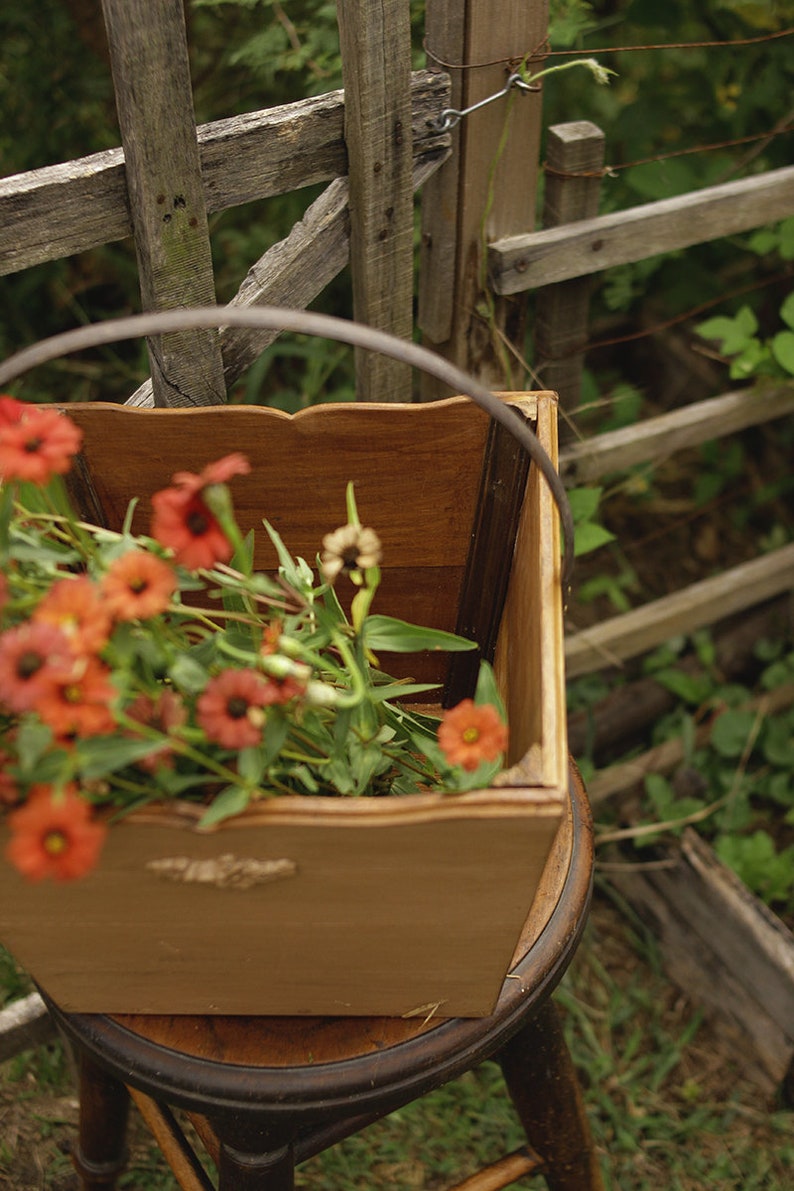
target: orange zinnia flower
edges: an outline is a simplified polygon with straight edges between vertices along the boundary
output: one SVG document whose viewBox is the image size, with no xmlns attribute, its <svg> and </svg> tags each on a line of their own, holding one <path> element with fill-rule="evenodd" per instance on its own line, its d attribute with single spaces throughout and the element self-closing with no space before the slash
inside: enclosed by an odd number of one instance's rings
<svg viewBox="0 0 794 1191">
<path fill-rule="evenodd" d="M 57 795 L 47 786 L 32 786 L 27 803 L 7 816 L 11 837 L 6 850 L 7 857 L 24 876 L 34 881 L 49 877 L 59 880 L 68 880 L 81 877 L 95 867 L 108 828 L 92 819 L 92 808 L 75 791 L 71 784 Z"/>
<path fill-rule="evenodd" d="M 98 652 L 107 643 L 111 628 L 111 617 L 99 588 L 86 574 L 57 580 L 39 604 L 32 616 L 32 621 L 51 624 L 63 631 L 74 654 Z"/>
<path fill-rule="evenodd" d="M 30 481 L 40 485 L 46 484 L 53 475 L 66 473 L 71 465 L 72 458 L 79 450 L 82 439 L 82 432 L 71 419 L 56 410 L 20 402 L 9 396 L 2 396 L 0 400 L 0 477 L 7 481 L 16 479 Z"/>
<path fill-rule="evenodd" d="M 0 634 L 0 700 L 14 712 L 23 712 L 35 707 L 40 698 L 48 692 L 60 671 L 74 662 L 66 636 L 58 627 L 41 622 L 27 622 L 11 628 Z"/>
<path fill-rule="evenodd" d="M 91 655 L 78 659 L 72 664 L 54 672 L 50 684 L 37 701 L 35 708 L 42 720 L 49 725 L 57 737 L 102 735 L 112 733 L 116 725 L 109 706 L 118 693 L 109 679 L 109 668 Z"/>
<path fill-rule="evenodd" d="M 268 685 L 259 673 L 251 669 L 228 669 L 211 679 L 197 703 L 197 721 L 209 739 L 231 749 L 254 746 L 261 741 L 264 715 L 261 709 L 268 701 Z"/>
<path fill-rule="evenodd" d="M 472 699 L 466 699 L 444 713 L 438 731 L 438 742 L 448 762 L 453 765 L 458 765 L 470 772 L 476 770 L 481 762 L 495 760 L 506 750 L 509 731 L 492 704 L 476 705 Z"/>
<path fill-rule="evenodd" d="M 216 562 L 228 562 L 234 550 L 217 518 L 201 494 L 209 487 L 224 484 L 235 475 L 248 474 L 251 466 L 242 454 L 234 453 L 206 466 L 201 473 L 179 472 L 172 477 L 174 486 L 155 493 L 152 498 L 153 513 L 151 533 L 156 540 L 173 551 L 176 561 L 191 570 L 213 567 Z"/>
<path fill-rule="evenodd" d="M 131 550 L 115 560 L 110 566 L 102 581 L 102 587 L 110 611 L 119 620 L 146 619 L 165 611 L 177 586 L 176 576 L 171 566 L 163 560 L 143 550 Z"/>
</svg>

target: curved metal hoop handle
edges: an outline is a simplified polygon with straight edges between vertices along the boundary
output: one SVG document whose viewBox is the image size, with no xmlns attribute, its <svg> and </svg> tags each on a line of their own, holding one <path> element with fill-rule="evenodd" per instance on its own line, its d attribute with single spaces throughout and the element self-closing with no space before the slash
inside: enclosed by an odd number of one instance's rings
<svg viewBox="0 0 794 1191">
<path fill-rule="evenodd" d="M 478 382 L 443 358 L 420 346 L 367 326 L 337 317 L 281 307 L 223 307 L 219 306 L 143 313 L 78 328 L 50 337 L 16 353 L 0 365 L 0 388 L 35 367 L 71 353 L 120 341 L 178 331 L 230 327 L 289 331 L 329 339 L 382 354 L 423 371 L 450 386 L 455 392 L 468 397 L 508 430 L 528 454 L 544 476 L 558 508 L 564 544 L 562 574 L 563 590 L 569 589 L 574 555 L 574 533 L 572 513 L 563 484 L 551 460 L 532 431 L 518 414 Z"/>
</svg>

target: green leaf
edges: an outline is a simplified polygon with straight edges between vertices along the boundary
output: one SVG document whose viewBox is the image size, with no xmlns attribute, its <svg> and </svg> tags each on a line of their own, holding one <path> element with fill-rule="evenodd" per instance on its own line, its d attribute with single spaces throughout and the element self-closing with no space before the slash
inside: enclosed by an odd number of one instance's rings
<svg viewBox="0 0 794 1191">
<path fill-rule="evenodd" d="M 672 668 L 654 673 L 654 679 L 672 693 L 692 704 L 699 705 L 708 697 L 711 686 L 708 676 L 688 674 L 684 671 Z"/>
<path fill-rule="evenodd" d="M 733 317 L 717 316 L 697 325 L 696 330 L 702 337 L 719 341 L 725 355 L 734 355 L 744 350 L 759 328 L 757 318 L 749 307 L 745 306 Z"/>
<path fill-rule="evenodd" d="M 451 633 L 440 630 L 414 625 L 395 618 L 378 615 L 373 615 L 368 618 L 364 625 L 363 638 L 366 646 L 373 651 L 381 650 L 398 653 L 407 652 L 416 652 L 424 650 L 458 652 L 476 648 L 476 643 Z"/>
<path fill-rule="evenodd" d="M 241 786 L 229 786 L 220 792 L 202 816 L 198 824 L 198 828 L 207 828 L 241 812 L 248 806 L 250 799 L 250 792 Z"/>
<path fill-rule="evenodd" d="M 255 787 L 261 783 L 266 767 L 265 757 L 261 747 L 255 746 L 240 749 L 237 755 L 237 769 L 241 778 L 248 786 Z"/>
<path fill-rule="evenodd" d="M 161 744 L 150 739 L 124 739 L 117 736 L 91 738 L 81 741 L 76 750 L 76 759 L 81 776 L 86 780 L 95 780 L 117 771 L 153 753 Z"/>
<path fill-rule="evenodd" d="M 371 691 L 369 697 L 373 703 L 377 703 L 399 699 L 407 696 L 426 692 L 438 688 L 441 684 L 433 683 L 409 683 L 396 682 L 377 686 Z"/>
<path fill-rule="evenodd" d="M 597 512 L 603 489 L 599 487 L 582 487 L 569 490 L 567 494 L 574 522 L 587 521 L 591 520 Z"/>
<path fill-rule="evenodd" d="M 739 710 L 727 710 L 718 717 L 713 726 L 710 739 L 713 747 L 722 756 L 728 758 L 734 758 L 742 755 L 754 726 L 756 717 L 752 712 Z"/>
<path fill-rule="evenodd" d="M 53 740 L 53 735 L 51 729 L 36 718 L 24 718 L 21 723 L 18 730 L 16 743 L 17 755 L 21 771 L 24 776 L 32 775 L 44 753 L 48 750 Z"/>
<path fill-rule="evenodd" d="M 504 721 L 506 717 L 505 710 L 493 668 L 488 662 L 482 660 L 480 664 L 474 698 L 474 702 L 478 705 L 490 704 L 497 708 Z"/>
<path fill-rule="evenodd" d="M 781 320 L 790 328 L 794 329 L 794 291 L 791 292 L 781 305 L 780 312 Z"/>
<path fill-rule="evenodd" d="M 585 522 L 575 526 L 574 539 L 574 556 L 578 557 L 594 551 L 609 542 L 615 540 L 615 535 L 603 526 L 593 522 Z"/>
<path fill-rule="evenodd" d="M 771 351 L 778 364 L 789 374 L 794 375 L 794 330 L 784 330 L 776 334 L 771 341 Z"/>
<path fill-rule="evenodd" d="M 715 850 L 720 859 L 737 873 L 752 890 L 768 901 L 783 901 L 794 888 L 794 846 L 777 853 L 772 838 L 764 830 L 758 830 L 746 837 L 728 835 L 717 840 Z"/>
<path fill-rule="evenodd" d="M 267 768 L 273 763 L 282 749 L 287 739 L 290 723 L 288 716 L 279 707 L 272 707 L 268 713 L 266 722 L 264 740 L 264 763 Z"/>
<path fill-rule="evenodd" d="M 209 673 L 194 657 L 184 654 L 180 654 L 169 668 L 169 676 L 174 684 L 181 690 L 189 694 L 197 694 L 204 689 L 209 679 Z"/>
</svg>

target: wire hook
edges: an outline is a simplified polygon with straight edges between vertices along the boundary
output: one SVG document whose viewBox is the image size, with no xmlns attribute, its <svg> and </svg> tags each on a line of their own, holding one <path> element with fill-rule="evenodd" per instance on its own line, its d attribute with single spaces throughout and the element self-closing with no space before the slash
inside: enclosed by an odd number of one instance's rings
<svg viewBox="0 0 794 1191">
<path fill-rule="evenodd" d="M 454 109 L 443 109 L 438 118 L 428 122 L 434 131 L 441 132 L 449 131 L 458 125 L 461 119 L 491 103 L 507 95 L 514 87 L 523 91 L 540 91 L 541 87 L 539 83 L 527 83 L 518 72 L 514 72 L 508 78 L 503 88 L 499 91 L 462 110 Z"/>
</svg>

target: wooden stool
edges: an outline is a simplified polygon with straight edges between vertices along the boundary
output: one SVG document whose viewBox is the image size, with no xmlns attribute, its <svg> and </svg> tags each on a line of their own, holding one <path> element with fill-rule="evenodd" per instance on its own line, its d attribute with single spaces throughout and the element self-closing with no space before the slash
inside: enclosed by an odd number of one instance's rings
<svg viewBox="0 0 794 1191">
<path fill-rule="evenodd" d="M 491 1057 L 498 1060 L 530 1144 L 459 1184 L 457 1191 L 496 1191 L 530 1172 L 543 1172 L 552 1191 L 600 1191 L 602 1184 L 574 1070 L 550 996 L 572 957 L 584 926 L 590 897 L 593 857 L 589 812 L 582 782 L 572 765 L 569 809 L 494 1013 L 486 1019 L 167 1017 L 66 1014 L 48 1000 L 54 1019 L 76 1048 L 80 1070 L 80 1132 L 74 1160 L 85 1191 L 111 1191 L 125 1164 L 125 1128 L 130 1094 L 140 1109 L 184 1191 L 205 1191 L 212 1187 L 168 1106 L 184 1108 L 218 1169 L 220 1191 L 286 1191 L 293 1186 L 294 1166 Z"/>
</svg>

